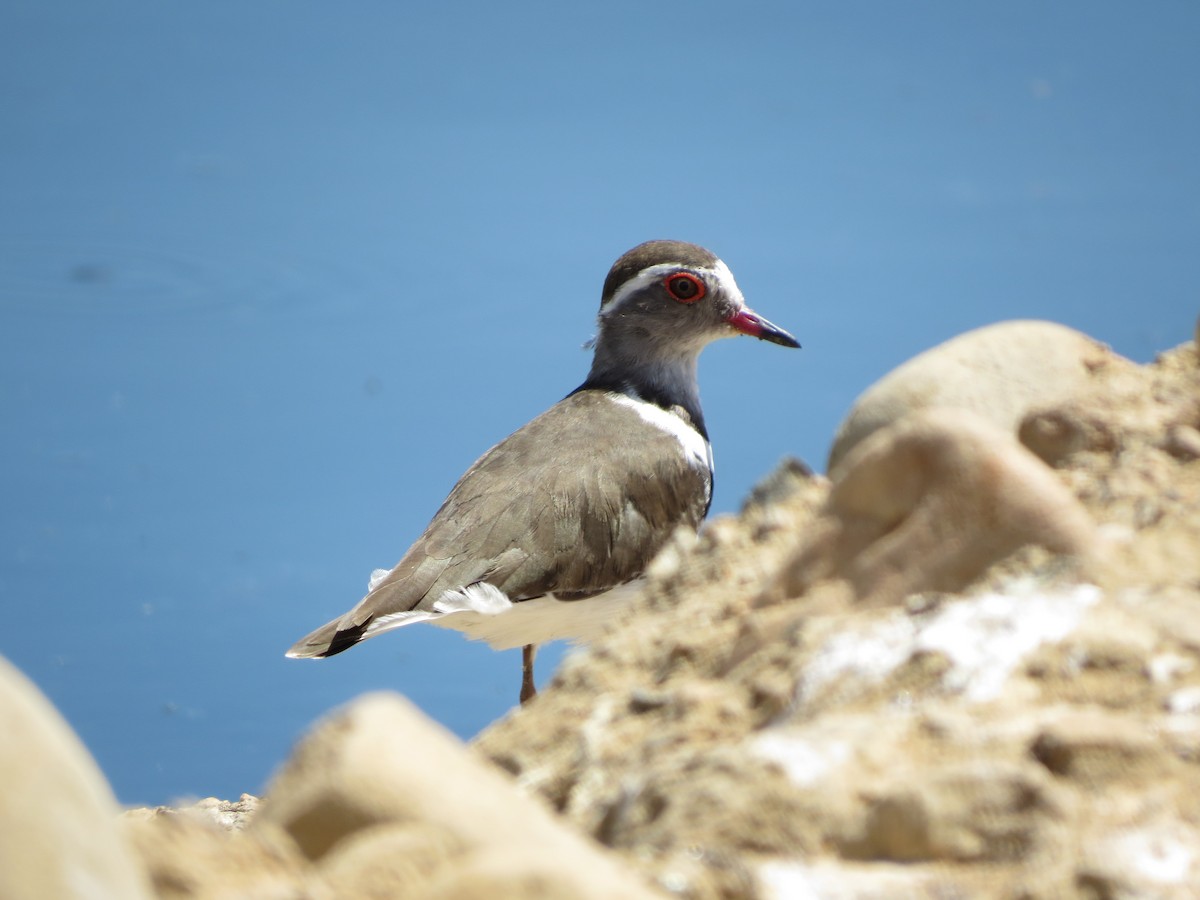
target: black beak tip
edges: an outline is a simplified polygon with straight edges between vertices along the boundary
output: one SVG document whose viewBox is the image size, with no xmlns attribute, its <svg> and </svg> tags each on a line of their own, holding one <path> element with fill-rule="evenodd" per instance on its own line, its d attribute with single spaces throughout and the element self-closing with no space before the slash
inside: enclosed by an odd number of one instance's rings
<svg viewBox="0 0 1200 900">
<path fill-rule="evenodd" d="M 773 334 L 764 333 L 761 338 L 784 347 L 796 349 L 801 349 L 801 344 L 791 335 L 784 331 L 780 330 Z"/>
</svg>

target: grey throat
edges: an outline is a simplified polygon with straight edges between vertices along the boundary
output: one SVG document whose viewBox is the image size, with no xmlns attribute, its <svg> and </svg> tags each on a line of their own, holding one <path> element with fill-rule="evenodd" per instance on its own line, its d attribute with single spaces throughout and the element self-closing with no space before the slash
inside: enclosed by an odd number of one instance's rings
<svg viewBox="0 0 1200 900">
<path fill-rule="evenodd" d="M 553 639 L 590 640 L 618 621 L 645 568 L 679 525 L 697 529 L 709 509 L 713 480 L 712 456 L 699 399 L 697 360 L 704 347 L 716 339 L 744 334 L 788 347 L 800 346 L 791 335 L 749 310 L 728 266 L 706 249 L 685 242 L 658 240 L 639 245 L 616 260 L 604 283 L 591 369 L 583 385 L 488 451 L 460 479 L 419 538 L 392 569 L 373 574 L 366 596 L 352 609 L 298 641 L 286 654 L 296 659 L 333 656 L 370 637 L 420 621 L 455 629 L 498 648 L 525 647 L 521 701 L 532 698 L 534 645 Z"/>
</svg>

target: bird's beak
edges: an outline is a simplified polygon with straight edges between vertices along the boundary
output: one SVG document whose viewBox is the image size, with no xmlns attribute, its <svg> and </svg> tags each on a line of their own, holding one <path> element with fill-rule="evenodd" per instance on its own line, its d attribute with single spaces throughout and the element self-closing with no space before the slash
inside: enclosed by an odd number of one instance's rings
<svg viewBox="0 0 1200 900">
<path fill-rule="evenodd" d="M 741 333 L 787 347 L 797 348 L 801 346 L 792 335 L 747 308 L 743 308 L 728 319 L 728 324 Z"/>
</svg>

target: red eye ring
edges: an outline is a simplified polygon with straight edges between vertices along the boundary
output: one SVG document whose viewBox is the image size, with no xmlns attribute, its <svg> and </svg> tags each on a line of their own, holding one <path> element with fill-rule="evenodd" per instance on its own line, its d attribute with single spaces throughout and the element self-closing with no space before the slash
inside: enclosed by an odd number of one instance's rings
<svg viewBox="0 0 1200 900">
<path fill-rule="evenodd" d="M 684 272 L 676 272 L 666 277 L 663 282 L 664 286 L 671 297 L 678 302 L 688 304 L 696 302 L 703 298 L 706 293 L 706 286 L 700 278 L 690 273 Z"/>
</svg>

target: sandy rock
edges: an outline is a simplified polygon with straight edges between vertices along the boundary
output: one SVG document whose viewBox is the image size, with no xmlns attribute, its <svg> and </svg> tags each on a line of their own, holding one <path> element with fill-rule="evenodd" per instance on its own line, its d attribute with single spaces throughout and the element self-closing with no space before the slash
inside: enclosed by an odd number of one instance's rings
<svg viewBox="0 0 1200 900">
<path fill-rule="evenodd" d="M 1014 434 L 1019 423 L 1032 408 L 1054 405 L 1088 384 L 1095 370 L 1124 361 L 1098 342 L 1065 326 L 1045 321 L 1022 320 L 999 323 L 967 332 L 912 358 L 867 389 L 858 399 L 835 435 L 828 464 L 831 471 L 849 451 L 873 432 L 919 410 L 934 407 L 962 409 L 980 415 L 1001 429 Z"/>
<path fill-rule="evenodd" d="M 290 834 L 306 857 L 320 864 L 327 875 L 349 871 L 343 853 L 363 863 L 364 883 L 375 887 L 427 875 L 442 884 L 437 890 L 454 895 L 444 879 L 470 876 L 483 888 L 482 871 L 453 861 L 453 875 L 438 874 L 448 866 L 418 865 L 399 875 L 386 856 L 425 846 L 440 860 L 460 846 L 468 855 L 483 851 L 527 860 L 529 846 L 554 863 L 554 886 L 568 885 L 576 897 L 653 896 L 647 887 L 511 786 L 499 773 L 477 760 L 454 738 L 397 695 L 375 694 L 361 698 L 320 724 L 301 744 L 271 784 L 262 807 L 249 830 L 277 827 Z M 491 896 L 515 878 L 540 879 L 544 868 L 526 870 L 509 869 Z"/>
<path fill-rule="evenodd" d="M 1119 361 L 1090 369 L 1071 394 L 1028 413 L 1012 411 L 1005 431 L 962 410 L 923 409 L 868 437 L 843 456 L 829 483 L 794 465 L 773 475 L 739 516 L 716 519 L 697 538 L 677 540 L 655 561 L 631 626 L 571 656 L 543 695 L 482 734 L 475 745 L 568 818 L 673 893 L 691 897 L 793 896 L 1182 897 L 1195 895 L 1200 794 L 1200 468 L 1187 448 L 1200 390 L 1200 363 L 1189 345 L 1140 368 Z M 1021 417 L 1051 416 L 1086 438 L 1041 459 L 1015 439 Z"/>
<path fill-rule="evenodd" d="M 823 577 L 847 578 L 861 601 L 886 605 L 918 591 L 956 591 L 965 588 L 991 565 L 1026 544 L 1037 544 L 1053 552 L 1089 560 L 1101 541 L 1089 514 L 1053 473 L 1011 435 L 970 411 L 935 408 L 915 412 L 864 439 L 831 473 L 833 484 L 823 515 L 800 546 L 775 587 L 776 595 L 798 597 Z"/>
<path fill-rule="evenodd" d="M 492 900 L 496 898 L 520 898 L 524 900 L 576 900 L 583 897 L 624 897 L 623 893 L 607 893 L 613 886 L 587 886 L 570 859 L 558 858 L 535 844 L 510 843 L 505 846 L 480 849 L 467 853 L 455 863 L 453 869 L 445 869 L 423 889 L 422 895 L 430 900 Z"/>
<path fill-rule="evenodd" d="M 446 829 L 424 823 L 404 822 L 376 825 L 358 830 L 339 842 L 321 859 L 318 869 L 321 879 L 339 896 L 381 900 L 429 893 L 431 883 L 450 862 L 457 872 L 466 848 L 459 838 Z"/>
<path fill-rule="evenodd" d="M 988 761 L 964 763 L 935 769 L 925 767 L 907 773 L 901 768 L 893 784 L 870 799 L 862 839 L 844 847 L 848 858 L 885 859 L 898 861 L 995 862 L 1026 861 L 1039 850 L 1060 845 L 1066 836 L 1067 805 L 1050 778 L 1031 764 Z"/>
<path fill-rule="evenodd" d="M 1171 455 L 1183 461 L 1191 461 L 1200 458 L 1200 430 L 1189 424 L 1174 424 L 1167 431 L 1163 446 Z"/>
<path fill-rule="evenodd" d="M 832 863 L 824 859 L 796 859 L 764 862 L 756 870 L 758 888 L 753 895 L 784 900 L 791 898 L 835 898 L 839 900 L 875 900 L 883 898 L 960 898 L 1004 896 L 998 883 L 983 885 L 973 883 L 969 874 L 929 873 L 908 864 L 891 864 L 877 861 L 862 864 L 846 863 Z"/>
<path fill-rule="evenodd" d="M 1053 774 L 1099 787 L 1117 780 L 1140 782 L 1152 781 L 1164 777 L 1177 762 L 1172 752 L 1153 734 L 1152 727 L 1129 717 L 1099 710 L 1086 710 L 1069 713 L 1043 728 L 1031 745 L 1031 754 Z"/>
<path fill-rule="evenodd" d="M 236 819 L 216 803 L 203 803 L 184 809 L 133 810 L 122 815 L 121 827 L 150 874 L 156 896 L 168 900 L 216 900 L 229 897 L 258 898 L 310 897 L 316 900 L 333 896 L 310 878 L 310 867 L 289 837 L 277 829 L 262 828 L 249 832 L 239 827 Z"/>
<path fill-rule="evenodd" d="M 186 807 L 176 806 L 142 807 L 126 809 L 122 817 L 126 821 L 147 821 L 171 814 L 186 813 L 210 822 L 225 830 L 239 831 L 245 828 L 257 809 L 260 802 L 259 798 L 243 793 L 237 801 L 227 801 L 212 797 L 201 799 Z"/>
<path fill-rule="evenodd" d="M 0 836 L 0 896 L 8 900 L 43 900 L 47 898 L 140 898 L 150 896 L 148 882 L 136 859 L 119 834 L 116 823 L 118 807 L 108 785 L 89 753 L 47 699 L 13 666 L 0 657 L 0 722 L 4 722 L 0 739 Z"/>
<path fill-rule="evenodd" d="M 1142 821 L 1128 822 L 1092 837 L 1088 842 L 1076 879 L 1078 893 L 1083 896 L 1109 898 L 1164 898 L 1168 900 L 1189 900 L 1196 896 L 1200 878 L 1200 832 L 1195 822 L 1164 816 Z"/>
<path fill-rule="evenodd" d="M 1080 335 L 1043 323 L 1013 323 L 960 339 L 943 386 L 904 396 L 839 456 L 830 481 L 791 461 L 760 484 L 742 511 L 673 538 L 652 565 L 628 623 L 568 657 L 546 691 L 481 734 L 469 753 L 397 698 L 371 696 L 321 724 L 283 769 L 247 830 L 225 832 L 238 859 L 273 848 L 252 887 L 314 897 L 640 896 L 648 890 L 614 866 L 614 858 L 669 894 L 691 898 L 885 897 L 1190 898 L 1200 884 L 1200 461 L 1200 357 L 1189 343 L 1142 367 L 1119 360 Z M 160 890 L 189 883 L 197 896 L 216 896 L 180 862 L 152 866 Z M 218 866 L 212 830 L 194 839 L 205 866 Z M 209 804 L 205 828 L 233 813 Z M 297 882 L 270 881 L 280 863 Z"/>
<path fill-rule="evenodd" d="M 1195 392 L 1200 376 L 1193 349 L 1184 347 L 1163 356 L 1155 367 L 1109 366 L 1097 371 L 1089 384 L 1053 405 L 1031 409 L 1018 426 L 1020 441 L 1050 465 L 1059 466 L 1069 457 L 1083 453 L 1101 454 L 1111 459 L 1115 452 L 1140 443 L 1161 450 L 1184 462 L 1197 458 L 1196 430 L 1200 422 L 1200 396 Z M 1120 409 L 1120 415 L 1113 415 L 1113 409 Z"/>
<path fill-rule="evenodd" d="M 1137 367 L 1112 366 L 1098 372 L 1093 384 L 1055 408 L 1030 414 L 1019 429 L 1023 443 L 1056 468 L 1065 485 L 1089 508 L 1104 532 L 1114 538 L 1108 545 L 1102 581 L 1109 588 L 1200 583 L 1200 508 L 1196 500 L 1200 485 L 1200 468 L 1187 452 L 1180 452 L 1179 435 L 1200 427 L 1200 358 L 1194 345 L 1187 344 L 1162 354 L 1152 365 Z M 1099 444 L 1087 438 L 1062 445 L 1040 443 L 1035 436 L 1044 417 L 1052 418 L 1072 434 L 1105 435 Z"/>
</svg>

